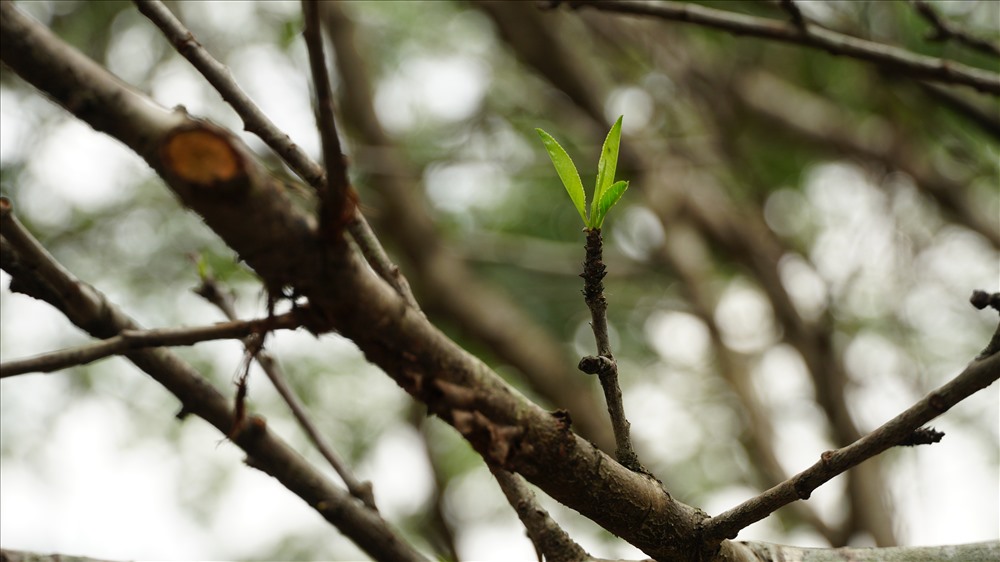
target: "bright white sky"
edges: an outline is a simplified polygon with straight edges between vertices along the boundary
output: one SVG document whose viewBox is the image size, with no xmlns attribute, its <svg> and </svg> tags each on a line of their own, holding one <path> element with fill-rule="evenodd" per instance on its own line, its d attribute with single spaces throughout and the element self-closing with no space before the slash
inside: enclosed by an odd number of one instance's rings
<svg viewBox="0 0 1000 562">
<path fill-rule="evenodd" d="M 365 557 L 273 479 L 242 465 L 242 455 L 203 422 L 189 421 L 180 426 L 164 412 L 165 392 L 121 359 L 105 362 L 106 394 L 75 399 L 71 372 L 17 377 L 0 383 L 0 426 L 5 440 L 0 475 L 0 534 L 2 547 L 122 559 L 231 559 L 252 557 L 283 535 L 330 537 L 347 557 Z M 942 444 L 897 452 L 890 485 L 898 510 L 897 526 L 907 544 L 961 543 L 998 538 L 1000 489 L 997 472 L 998 390 L 995 385 L 934 423 L 948 433 Z M 871 284 L 867 299 L 883 299 L 897 272 L 890 258 L 896 234 L 884 215 L 885 197 L 852 165 L 833 163 L 815 168 L 805 193 L 786 191 L 774 198 L 773 205 L 809 207 L 835 224 L 811 257 L 818 270 L 792 257 L 783 267 L 789 290 L 805 314 L 819 310 L 825 298 L 851 283 Z M 68 214 L 108 206 L 127 196 L 134 176 L 149 173 L 141 162 L 116 143 L 71 120 L 52 129 L 29 168 L 32 189 L 14 207 L 42 224 L 59 224 Z M 649 318 L 646 335 L 662 359 L 625 391 L 639 450 L 680 460 L 706 439 L 720 438 L 699 428 L 700 405 L 685 404 L 676 391 L 684 377 L 706 363 L 709 349 L 706 329 L 695 316 L 666 309 Z M 800 359 L 775 339 L 767 302 L 754 288 L 737 282 L 726 288 L 717 318 L 728 344 L 744 352 L 767 351 L 755 371 L 761 393 L 775 410 L 781 460 L 789 471 L 802 470 L 829 447 L 815 429 L 816 410 L 797 407 L 812 391 Z M 387 128 L 402 131 L 424 120 L 459 121 L 477 110 L 489 85 L 489 69 L 461 53 L 417 54 L 378 88 L 376 103 Z M 534 551 L 486 470 L 471 472 L 449 492 L 447 503 L 455 517 L 463 560 L 534 560 Z M 255 47 L 229 62 L 249 93 L 295 140 L 315 155 L 318 151 L 304 74 L 266 47 Z M 405 425 L 387 427 L 370 459 L 356 470 L 361 477 L 373 480 L 380 508 L 392 522 L 426 500 L 431 479 L 419 438 Z M 905 408 L 927 390 L 899 382 L 914 366 L 875 337 L 851 343 L 847 363 L 865 377 L 855 390 L 858 418 L 870 429 Z M 3 290 L 0 313 L 4 361 L 87 341 L 50 307 Z M 953 231 L 923 261 L 932 298 L 951 298 L 975 288 L 996 288 L 997 270 L 987 265 L 996 255 L 974 237 Z M 466 162 L 431 168 L 425 176 L 428 192 L 441 211 L 453 213 L 500 203 L 506 180 L 496 162 Z M 61 113 L 40 100 L 1 91 L 0 162 L 19 160 L 39 112 Z M 150 81 L 155 98 L 166 105 L 184 104 L 191 112 L 214 111 L 214 98 L 183 63 L 164 66 Z M 644 125 L 652 110 L 650 98 L 641 87 L 619 88 L 609 101 L 609 115 L 626 114 L 626 127 Z M 271 346 L 279 352 L 359 357 L 351 344 L 287 334 Z M 119 73 L 139 79 L 149 35 L 136 32 L 119 42 L 111 58 Z M 406 398 L 385 376 L 371 368 L 351 384 L 396 408 L 405 408 Z M 596 539 L 599 529 L 569 525 L 569 532 L 597 557 L 641 557 L 632 547 L 611 548 Z M 822 546 L 815 536 L 787 537 L 770 518 L 744 531 L 740 537 Z M 743 486 L 730 486 L 704 497 L 700 507 L 715 514 L 757 493 Z M 631 238 L 659 244 L 663 234 L 636 209 L 621 228 L 644 232 Z M 836 516 L 842 483 L 836 481 L 818 491 L 811 500 L 825 515 Z M 912 305 L 915 322 L 932 333 L 943 329 L 927 300 Z M 225 489 L 197 520 L 185 507 L 199 502 L 199 492 L 225 481 Z M 959 371 L 964 356 L 929 366 L 938 384 Z M 232 372 L 240 358 L 237 348 L 221 347 L 215 360 L 221 372 Z M 958 419 L 993 420 L 978 430 L 994 436 L 992 449 Z M 544 499 L 558 520 L 566 518 L 566 510 Z M 156 428 L 159 421 L 162 434 L 138 434 L 135 427 Z M 206 19 L 219 18 L 218 8 L 205 3 Z M 650 248 L 628 246 L 621 249 L 637 257 Z M 493 188 L 476 192 L 462 187 L 485 182 Z M 181 432 L 177 449 L 166 442 L 173 432 Z M 277 423 L 284 436 L 296 434 L 290 424 Z M 776 230 L 797 228 L 797 224 L 771 222 Z M 720 428 L 731 414 L 718 411 Z M 209 314 L 188 323 L 215 321 Z M 254 392 L 269 393 L 262 381 Z"/>
</svg>

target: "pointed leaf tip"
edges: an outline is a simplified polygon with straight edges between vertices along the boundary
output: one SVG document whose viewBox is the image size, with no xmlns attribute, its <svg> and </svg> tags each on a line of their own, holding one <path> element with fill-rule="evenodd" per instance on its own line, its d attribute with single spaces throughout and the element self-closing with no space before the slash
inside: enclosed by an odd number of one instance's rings
<svg viewBox="0 0 1000 562">
<path fill-rule="evenodd" d="M 619 116 L 611 128 L 604 142 L 598 165 L 598 171 L 593 200 L 591 204 L 591 216 L 595 213 L 599 203 L 605 193 L 614 182 L 619 154 L 621 131 L 623 116 Z"/>
<path fill-rule="evenodd" d="M 588 221 L 586 207 L 585 192 L 577 169 L 570 156 L 553 137 L 540 128 L 536 129 L 559 176 L 574 205 L 586 225 Z"/>
</svg>

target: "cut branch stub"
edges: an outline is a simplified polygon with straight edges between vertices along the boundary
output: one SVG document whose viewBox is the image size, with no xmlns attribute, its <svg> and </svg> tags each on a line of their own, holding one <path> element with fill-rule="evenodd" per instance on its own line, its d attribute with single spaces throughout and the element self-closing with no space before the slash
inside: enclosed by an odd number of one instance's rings
<svg viewBox="0 0 1000 562">
<path fill-rule="evenodd" d="M 239 175 L 244 173 L 238 157 L 228 142 L 221 136 L 208 129 L 182 129 L 169 136 L 163 147 L 165 162 L 180 178 L 192 183 L 211 185 L 220 182 L 229 182 Z"/>
</svg>

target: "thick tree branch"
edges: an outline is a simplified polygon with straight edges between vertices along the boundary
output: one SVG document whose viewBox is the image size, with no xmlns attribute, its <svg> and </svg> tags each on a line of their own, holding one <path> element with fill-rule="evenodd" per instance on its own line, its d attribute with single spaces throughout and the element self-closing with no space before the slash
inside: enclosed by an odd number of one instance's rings
<svg viewBox="0 0 1000 562">
<path fill-rule="evenodd" d="M 415 176 L 410 165 L 401 158 L 395 144 L 379 123 L 373 104 L 374 88 L 362 54 L 368 49 L 357 35 L 355 26 L 345 11 L 350 6 L 325 2 L 320 13 L 333 44 L 337 70 L 341 78 L 341 96 L 345 128 L 363 144 L 378 148 L 382 156 L 375 165 L 357 167 L 370 175 L 369 186 L 380 195 L 379 220 L 406 258 L 415 280 L 422 288 L 421 296 L 427 308 L 447 318 L 466 333 L 482 342 L 500 360 L 519 369 L 532 389 L 554 406 L 569 410 L 580 433 L 608 452 L 613 449 L 614 438 L 590 386 L 571 366 L 563 346 L 525 312 L 516 300 L 485 284 L 458 258 L 442 237 L 416 185 L 404 178 Z"/>
<path fill-rule="evenodd" d="M 738 35 L 745 35 L 821 49 L 831 54 L 864 60 L 913 78 L 965 85 L 986 93 L 1000 96 L 1000 74 L 969 66 L 955 61 L 920 55 L 901 48 L 858 38 L 816 26 L 798 26 L 794 23 L 746 15 L 689 3 L 657 3 L 633 0 L 586 0 L 572 3 L 574 7 L 589 8 L 609 12 L 655 17 L 667 20 L 680 21 L 722 30 Z"/>
<path fill-rule="evenodd" d="M 711 545 L 699 545 L 693 531 L 704 514 L 670 497 L 655 480 L 627 470 L 571 431 L 565 419 L 542 410 L 504 383 L 492 370 L 441 333 L 345 247 L 331 248 L 322 244 L 314 222 L 292 203 L 249 155 L 249 149 L 231 133 L 181 114 L 167 112 L 137 93 L 128 94 L 106 71 L 21 14 L 8 2 L 0 3 L 0 32 L 2 61 L 82 119 L 122 140 L 146 159 L 187 206 L 198 213 L 271 287 L 289 286 L 308 299 L 317 329 L 332 328 L 349 338 L 404 389 L 428 405 L 430 411 L 456 428 L 487 461 L 523 475 L 550 495 L 657 558 L 680 561 Z M 237 434 L 236 441 L 254 456 L 259 453 L 257 423 L 249 423 L 250 430 Z M 223 398 L 217 394 L 222 410 L 203 413 L 228 432 L 232 418 Z M 342 524 L 346 512 L 330 502 L 319 502 L 323 515 Z M 191 168 L 185 158 L 195 135 L 199 166 Z M 297 480 L 288 486 L 301 493 L 312 491 Z M 350 535 L 366 549 L 375 547 L 363 536 Z M 368 520 L 377 516 L 358 505 Z M 179 397 L 189 396 L 187 389 L 177 389 Z M 76 100 L 84 98 L 83 111 Z"/>
<path fill-rule="evenodd" d="M 565 419 L 543 411 L 501 381 L 492 371 L 441 333 L 347 249 L 322 248 L 315 225 L 276 188 L 240 141 L 225 131 L 177 112 L 167 112 L 108 76 L 106 72 L 4 3 L 0 4 L 0 32 L 3 62 L 82 119 L 126 142 L 158 171 L 172 190 L 252 266 L 271 287 L 290 285 L 315 308 L 316 320 L 353 340 L 369 359 L 461 433 L 488 462 L 522 475 L 552 496 L 659 559 L 685 561 L 694 556 L 736 561 L 740 547 L 717 536 L 721 523 L 702 541 L 695 533 L 705 518 L 704 514 L 672 498 L 653 480 L 629 471 L 571 432 Z M 289 487 L 304 495 L 327 490 L 314 481 L 291 477 L 287 472 L 303 463 L 298 457 L 276 458 L 273 440 L 262 422 L 256 419 L 234 439 L 249 452 L 252 463 L 283 460 L 286 464 L 272 467 Z M 356 515 L 362 519 L 339 521 L 368 542 L 380 519 L 357 503 L 357 512 L 320 501 L 316 506 L 329 520 Z M 227 428 L 232 416 L 223 397 L 211 389 L 210 408 L 204 402 L 190 399 L 197 413 Z M 197 376 L 179 378 L 157 372 L 158 379 L 188 403 Z M 145 356 L 166 357 L 165 350 L 133 352 L 129 357 L 143 367 Z M 199 149 L 198 167 L 185 160 L 192 140 Z M 328 494 L 335 498 L 348 498 L 335 488 Z M 130 328 L 128 321 L 110 331 Z M 365 542 L 362 547 L 377 549 L 379 545 Z"/>
</svg>

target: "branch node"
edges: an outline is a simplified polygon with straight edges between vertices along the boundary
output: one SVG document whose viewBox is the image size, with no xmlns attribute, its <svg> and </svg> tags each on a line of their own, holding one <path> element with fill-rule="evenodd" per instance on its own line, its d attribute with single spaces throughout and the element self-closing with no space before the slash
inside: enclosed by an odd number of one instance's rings
<svg viewBox="0 0 1000 562">
<path fill-rule="evenodd" d="M 910 434 L 902 439 L 898 444 L 900 446 L 914 446 L 931 444 L 940 442 L 945 433 L 934 429 L 933 427 L 924 427 L 915 430 Z"/>
<path fill-rule="evenodd" d="M 599 375 L 607 373 L 616 368 L 615 359 L 604 356 L 585 356 L 580 361 L 578 365 L 578 369 L 586 374 L 595 375 Z"/>
</svg>

